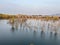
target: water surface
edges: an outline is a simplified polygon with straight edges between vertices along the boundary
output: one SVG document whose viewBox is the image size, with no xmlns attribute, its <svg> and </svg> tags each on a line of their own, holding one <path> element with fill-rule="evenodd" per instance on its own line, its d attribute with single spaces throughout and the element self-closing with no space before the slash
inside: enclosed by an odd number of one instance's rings
<svg viewBox="0 0 60 45">
<path fill-rule="evenodd" d="M 44 28 L 44 32 L 41 32 L 41 25 L 42 25 L 42 23 L 41 24 L 40 23 L 35 23 L 34 21 L 31 22 L 31 20 L 29 24 L 29 21 L 27 23 L 29 26 L 25 26 L 23 30 L 23 26 L 21 28 L 19 24 L 19 26 L 18 29 L 15 29 L 13 30 L 11 29 L 11 25 L 10 24 L 7 24 L 8 20 L 2 20 L 0 21 L 0 45 L 60 45 L 60 33 L 58 33 L 57 35 L 54 35 L 54 33 L 53 34 L 50 33 L 50 28 L 48 29 L 47 25 L 48 26 L 46 22 L 46 24 L 45 27 L 43 27 Z M 59 29 L 58 32 L 59 32 Z M 37 22 L 39 22 L 37 21 Z M 33 22 L 34 22 L 34 23 Z M 30 23 L 31 23 L 31 24 Z M 40 26 L 39 25 L 40 25 Z M 29 27 L 30 26 L 30 27 Z M 34 26 L 35 26 L 35 27 Z M 37 26 L 37 27 L 36 26 Z"/>
</svg>

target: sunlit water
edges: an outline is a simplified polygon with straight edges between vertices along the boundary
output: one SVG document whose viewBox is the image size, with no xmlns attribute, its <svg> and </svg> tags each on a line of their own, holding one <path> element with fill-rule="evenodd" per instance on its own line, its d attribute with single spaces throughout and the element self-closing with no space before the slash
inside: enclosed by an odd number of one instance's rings
<svg viewBox="0 0 60 45">
<path fill-rule="evenodd" d="M 14 29 L 14 30 L 11 29 L 11 25 L 7 23 L 9 21 L 7 20 L 1 20 L 0 23 L 0 45 L 60 45 L 60 32 L 59 34 L 60 30 L 58 27 L 60 26 L 57 26 L 56 24 L 58 23 L 54 24 L 56 23 L 53 24 L 56 25 L 57 27 L 56 31 L 57 29 L 57 35 L 54 35 L 54 31 L 50 28 L 52 28 L 51 24 L 48 28 L 48 23 L 51 23 L 49 22 L 46 23 L 46 21 L 42 21 L 41 23 L 41 21 L 31 20 L 27 20 L 27 23 L 26 21 L 27 24 L 23 24 L 23 26 L 21 28 L 19 24 L 18 29 Z M 43 28 L 44 32 L 42 34 L 41 31 Z M 50 33 L 52 30 L 53 33 L 52 34 Z M 24 25 L 25 25 L 25 26 L 24 27 Z M 42 26 L 43 25 L 45 26 Z M 42 28 L 42 29 L 41 30 L 41 28 Z"/>
</svg>

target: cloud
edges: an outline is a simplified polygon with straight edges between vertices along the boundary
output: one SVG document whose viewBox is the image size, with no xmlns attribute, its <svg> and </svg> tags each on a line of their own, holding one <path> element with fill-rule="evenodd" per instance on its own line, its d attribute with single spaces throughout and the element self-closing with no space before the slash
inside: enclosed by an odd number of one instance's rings
<svg viewBox="0 0 60 45">
<path fill-rule="evenodd" d="M 4 13 L 13 14 L 30 14 L 28 15 L 33 14 L 50 14 L 59 13 L 60 11 L 60 6 L 56 6 L 46 5 L 40 5 L 40 7 L 37 3 L 36 7 L 34 4 L 34 6 L 28 5 L 30 6 L 26 5 L 21 5 L 14 3 L 10 3 L 6 2 L 8 3 L 1 3 L 0 6 L 0 13 Z"/>
</svg>

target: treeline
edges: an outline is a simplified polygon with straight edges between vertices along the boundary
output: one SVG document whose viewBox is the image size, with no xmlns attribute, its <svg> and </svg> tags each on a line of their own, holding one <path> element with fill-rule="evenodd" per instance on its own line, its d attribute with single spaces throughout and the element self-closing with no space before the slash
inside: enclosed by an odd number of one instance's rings
<svg viewBox="0 0 60 45">
<path fill-rule="evenodd" d="M 2 14 L 0 14 L 0 19 L 9 19 L 14 17 L 15 18 L 17 17 L 14 15 Z"/>
<path fill-rule="evenodd" d="M 45 16 L 41 18 L 45 19 L 43 20 L 60 20 L 60 16 Z"/>
<path fill-rule="evenodd" d="M 19 16 L 21 18 L 25 18 L 36 19 L 48 20 L 60 20 L 60 16 L 49 16 L 45 15 L 47 16 L 37 15 L 31 15 L 33 16 L 25 15 L 16 15 L 18 16 L 14 15 L 4 14 L 0 14 L 0 19 L 6 19 L 17 18 Z"/>
</svg>

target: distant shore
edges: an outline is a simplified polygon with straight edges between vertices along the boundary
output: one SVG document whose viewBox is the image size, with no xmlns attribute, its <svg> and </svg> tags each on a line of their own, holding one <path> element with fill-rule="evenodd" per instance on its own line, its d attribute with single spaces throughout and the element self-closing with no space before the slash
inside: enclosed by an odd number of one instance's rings
<svg viewBox="0 0 60 45">
<path fill-rule="evenodd" d="M 4 14 L 0 14 L 0 19 L 9 19 L 14 17 L 15 18 L 17 17 L 14 15 Z"/>
<path fill-rule="evenodd" d="M 39 20 L 37 19 L 48 20 L 60 20 L 60 16 L 51 16 L 47 15 L 43 16 L 41 15 L 30 15 L 32 16 L 28 15 L 24 15 L 20 14 L 18 15 L 14 15 L 4 14 L 0 14 L 0 19 L 7 19 L 16 18 L 23 19 L 21 18 L 31 19 L 35 19 Z"/>
</svg>

